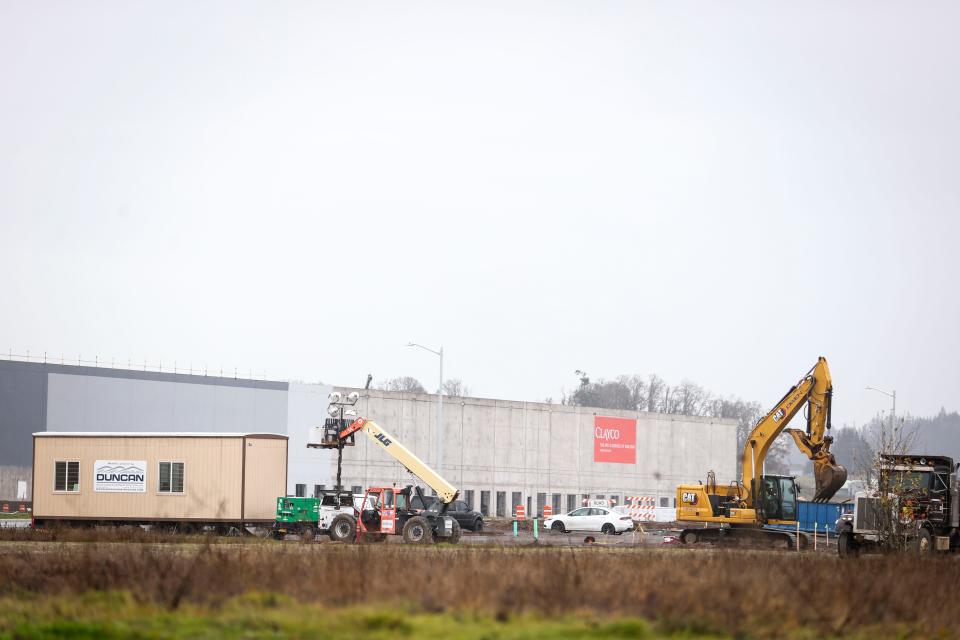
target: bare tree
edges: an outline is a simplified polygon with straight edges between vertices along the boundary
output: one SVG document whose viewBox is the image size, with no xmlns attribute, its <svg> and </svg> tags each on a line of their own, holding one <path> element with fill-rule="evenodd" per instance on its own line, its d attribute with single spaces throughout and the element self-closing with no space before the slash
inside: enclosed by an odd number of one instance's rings
<svg viewBox="0 0 960 640">
<path fill-rule="evenodd" d="M 651 374 L 648 379 L 646 390 L 647 396 L 646 410 L 650 412 L 664 412 L 664 405 L 663 396 L 666 385 L 663 379 L 655 374 Z"/>
<path fill-rule="evenodd" d="M 916 539 L 916 525 L 909 504 L 912 496 L 919 488 L 917 474 L 890 469 L 890 456 L 904 456 L 910 454 L 918 441 L 919 430 L 915 421 L 908 423 L 902 418 L 888 422 L 879 416 L 866 426 L 873 439 L 875 452 L 871 472 L 870 487 L 875 491 L 877 498 L 876 521 L 878 529 L 880 546 L 888 550 L 903 550 L 907 545 L 909 539 Z"/>
<path fill-rule="evenodd" d="M 617 377 L 615 381 L 619 384 L 627 388 L 631 397 L 631 401 L 637 411 L 642 411 L 646 410 L 648 400 L 647 393 L 647 384 L 643 377 L 636 375 L 622 375 Z"/>
<path fill-rule="evenodd" d="M 415 378 L 408 376 L 402 376 L 379 382 L 377 386 L 380 390 L 391 391 L 409 392 L 414 393 L 424 393 L 426 392 L 422 384 Z"/>
<path fill-rule="evenodd" d="M 678 412 L 685 415 L 698 416 L 707 415 L 706 411 L 708 410 L 709 406 L 710 395 L 700 386 L 688 380 L 684 380 L 679 387 L 675 389 Z"/>
<path fill-rule="evenodd" d="M 443 383 L 444 394 L 448 396 L 460 397 L 469 396 L 470 394 L 470 389 L 465 385 L 461 379 L 449 379 Z"/>
</svg>

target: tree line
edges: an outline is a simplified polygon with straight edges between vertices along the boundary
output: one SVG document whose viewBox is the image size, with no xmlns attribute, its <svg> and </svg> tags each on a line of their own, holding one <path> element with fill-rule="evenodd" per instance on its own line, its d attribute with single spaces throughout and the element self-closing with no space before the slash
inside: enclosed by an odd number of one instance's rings
<svg viewBox="0 0 960 640">
<path fill-rule="evenodd" d="M 377 383 L 375 388 L 384 391 L 396 391 L 412 393 L 428 393 L 422 384 L 416 378 L 409 376 L 402 376 L 383 380 Z M 443 389 L 444 395 L 450 396 L 461 397 L 468 396 L 471 390 L 465 385 L 461 379 L 455 378 L 449 378 L 443 384 Z"/>
</svg>

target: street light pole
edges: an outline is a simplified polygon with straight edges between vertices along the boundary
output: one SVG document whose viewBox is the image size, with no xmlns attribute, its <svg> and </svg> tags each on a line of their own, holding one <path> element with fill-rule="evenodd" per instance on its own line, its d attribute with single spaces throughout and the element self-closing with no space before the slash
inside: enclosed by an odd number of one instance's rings
<svg viewBox="0 0 960 640">
<path fill-rule="evenodd" d="M 444 392 L 443 387 L 443 347 L 436 351 L 422 345 L 410 342 L 405 346 L 412 347 L 418 347 L 439 356 L 439 375 L 438 398 L 437 433 L 437 449 L 438 447 L 436 462 L 438 474 L 442 475 L 443 471 L 444 446 L 443 399 Z"/>
<path fill-rule="evenodd" d="M 892 398 L 891 425 L 891 436 L 893 435 L 896 428 L 895 418 L 896 414 L 896 393 L 895 389 L 890 392 L 869 386 L 867 386 L 865 390 L 872 390 L 883 394 L 891 398 Z"/>
</svg>

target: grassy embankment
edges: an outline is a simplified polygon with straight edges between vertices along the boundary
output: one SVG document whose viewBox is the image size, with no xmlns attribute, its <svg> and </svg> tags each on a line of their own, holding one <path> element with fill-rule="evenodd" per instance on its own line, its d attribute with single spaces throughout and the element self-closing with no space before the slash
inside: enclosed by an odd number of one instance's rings
<svg viewBox="0 0 960 640">
<path fill-rule="evenodd" d="M 849 563 L 821 554 L 726 551 L 657 550 L 406 547 L 397 545 L 203 544 L 20 543 L 0 544 L 0 636 L 19 637 L 185 637 L 423 637 L 429 634 L 451 637 L 699 637 L 712 634 L 737 637 L 956 637 L 960 630 L 960 562 L 951 557 L 920 562 L 910 557 L 872 557 Z"/>
</svg>

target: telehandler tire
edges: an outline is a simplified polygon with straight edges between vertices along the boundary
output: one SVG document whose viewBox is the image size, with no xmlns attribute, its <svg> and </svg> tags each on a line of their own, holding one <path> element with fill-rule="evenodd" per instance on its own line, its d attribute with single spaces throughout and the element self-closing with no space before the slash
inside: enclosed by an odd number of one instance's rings
<svg viewBox="0 0 960 640">
<path fill-rule="evenodd" d="M 402 533 L 404 542 L 410 544 L 428 544 L 433 542 L 433 533 L 432 528 L 427 518 L 420 516 L 411 517 L 405 524 Z"/>
<path fill-rule="evenodd" d="M 337 542 L 350 542 L 354 540 L 356 535 L 356 522 L 354 518 L 347 514 L 340 514 L 335 517 L 331 523 L 329 531 L 329 536 L 332 541 Z"/>
<path fill-rule="evenodd" d="M 442 540 L 451 544 L 458 544 L 461 538 L 462 533 L 462 529 L 458 521 L 454 519 L 452 523 L 452 532 L 450 537 Z"/>
</svg>

